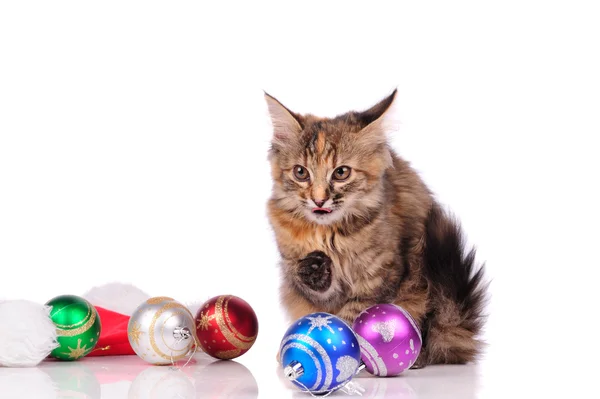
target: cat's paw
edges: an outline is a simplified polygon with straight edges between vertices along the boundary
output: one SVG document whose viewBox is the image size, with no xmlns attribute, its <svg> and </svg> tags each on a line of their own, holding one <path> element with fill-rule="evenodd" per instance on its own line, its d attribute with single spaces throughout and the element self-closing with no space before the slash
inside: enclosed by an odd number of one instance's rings
<svg viewBox="0 0 600 399">
<path fill-rule="evenodd" d="M 412 370 L 421 369 L 426 367 L 427 365 L 427 361 L 425 357 L 426 356 L 420 355 L 415 362 L 410 368 Z"/>
<path fill-rule="evenodd" d="M 304 258 L 299 261 L 298 268 L 298 276 L 304 285 L 315 291 L 322 292 L 326 291 L 331 286 L 332 280 L 332 276 L 331 272 L 332 262 L 330 258 L 322 251 L 313 251 Z"/>
</svg>

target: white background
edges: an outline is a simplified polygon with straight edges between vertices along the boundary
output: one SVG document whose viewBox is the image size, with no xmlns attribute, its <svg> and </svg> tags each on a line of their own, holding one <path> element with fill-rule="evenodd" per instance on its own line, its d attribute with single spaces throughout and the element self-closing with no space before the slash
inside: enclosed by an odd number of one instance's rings
<svg viewBox="0 0 600 399">
<path fill-rule="evenodd" d="M 43 301 L 62 293 L 80 294 L 95 286 L 114 281 L 132 283 L 152 295 L 168 295 L 189 303 L 230 292 L 253 304 L 261 324 L 260 338 L 245 362 L 268 393 L 276 349 L 287 326 L 278 306 L 277 252 L 264 210 L 271 184 L 266 156 L 271 132 L 262 90 L 266 90 L 293 110 L 327 116 L 368 107 L 398 87 L 398 130 L 392 138 L 395 149 L 411 162 L 442 201 L 461 218 L 470 242 L 476 244 L 492 281 L 487 338 L 490 344 L 483 366 L 482 396 L 517 394 L 516 381 L 528 382 L 520 389 L 553 393 L 584 391 L 586 376 L 598 367 L 598 232 L 599 214 L 597 137 L 600 133 L 600 14 L 593 2 L 420 2 L 412 4 L 393 2 L 210 2 L 47 2 L 14 1 L 0 4 L 0 298 Z"/>
</svg>

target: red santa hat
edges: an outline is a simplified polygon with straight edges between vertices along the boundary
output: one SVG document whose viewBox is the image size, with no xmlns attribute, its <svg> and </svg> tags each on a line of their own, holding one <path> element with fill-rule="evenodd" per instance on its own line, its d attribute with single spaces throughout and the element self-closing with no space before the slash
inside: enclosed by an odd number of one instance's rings
<svg viewBox="0 0 600 399">
<path fill-rule="evenodd" d="M 101 333 L 95 349 L 86 356 L 102 356 L 135 355 L 135 353 L 129 342 L 127 329 L 130 317 L 138 306 L 151 297 L 146 293 L 132 285 L 117 283 L 111 283 L 99 287 L 95 287 L 82 296 L 97 309 L 102 325 Z"/>
</svg>

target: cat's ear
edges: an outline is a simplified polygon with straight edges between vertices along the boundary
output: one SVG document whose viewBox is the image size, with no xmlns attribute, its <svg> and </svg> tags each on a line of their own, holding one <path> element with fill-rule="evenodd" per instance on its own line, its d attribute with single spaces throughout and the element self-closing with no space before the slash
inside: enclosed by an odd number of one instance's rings
<svg viewBox="0 0 600 399">
<path fill-rule="evenodd" d="M 395 128 L 395 124 L 392 118 L 395 98 L 397 93 L 397 88 L 391 94 L 367 110 L 358 113 L 359 121 L 360 119 L 364 126 L 360 131 L 356 140 L 356 144 L 366 149 L 373 149 L 377 148 L 381 155 L 382 165 L 385 168 L 393 166 L 393 160 L 388 145 L 388 133 Z"/>
<path fill-rule="evenodd" d="M 292 112 L 274 97 L 265 92 L 264 93 L 273 127 L 273 144 L 285 145 L 296 139 L 302 129 L 300 116 Z"/>
<path fill-rule="evenodd" d="M 387 133 L 394 128 L 394 121 L 392 120 L 394 104 L 397 92 L 396 88 L 391 94 L 370 108 L 357 114 L 364 127 L 361 130 L 359 135 L 363 145 L 377 145 L 386 143 L 387 139 Z"/>
<path fill-rule="evenodd" d="M 371 124 L 375 122 L 380 121 L 386 117 L 389 111 L 391 111 L 397 93 L 397 89 L 393 89 L 395 90 L 388 96 L 380 101 L 376 104 L 370 108 L 366 110 L 359 113 L 359 117 L 361 121 L 367 127 Z"/>
</svg>

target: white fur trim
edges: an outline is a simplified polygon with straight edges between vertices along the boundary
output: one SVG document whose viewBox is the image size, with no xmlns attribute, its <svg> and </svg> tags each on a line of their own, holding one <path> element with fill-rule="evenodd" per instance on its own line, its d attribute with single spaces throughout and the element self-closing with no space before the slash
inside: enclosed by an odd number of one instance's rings
<svg viewBox="0 0 600 399">
<path fill-rule="evenodd" d="M 44 359 L 58 346 L 55 326 L 49 316 L 50 308 L 30 301 L 19 300 L 0 302 L 0 365 L 8 367 L 35 367 Z"/>
<path fill-rule="evenodd" d="M 118 283 L 109 283 L 104 285 L 93 288 L 83 295 L 92 305 L 101 307 L 105 309 L 126 315 L 131 316 L 138 306 L 151 297 L 149 295 L 138 288 L 130 284 Z"/>
<path fill-rule="evenodd" d="M 185 306 L 189 309 L 193 316 L 195 317 L 198 311 L 209 298 L 205 298 L 207 299 L 204 301 L 189 302 L 185 302 L 184 305 Z"/>
</svg>

